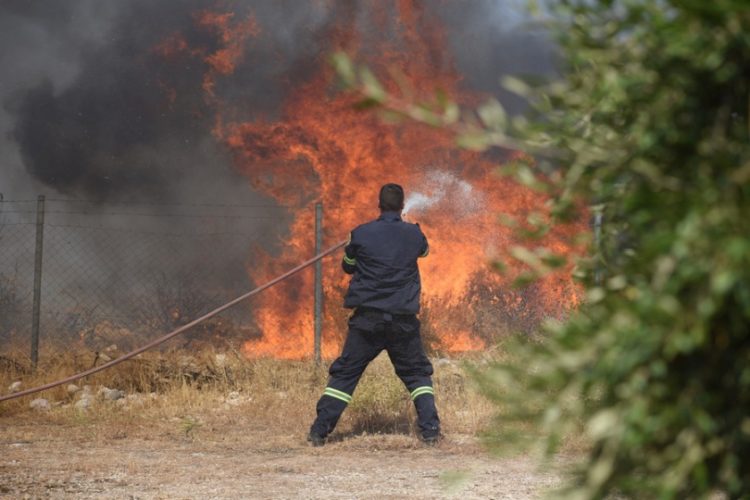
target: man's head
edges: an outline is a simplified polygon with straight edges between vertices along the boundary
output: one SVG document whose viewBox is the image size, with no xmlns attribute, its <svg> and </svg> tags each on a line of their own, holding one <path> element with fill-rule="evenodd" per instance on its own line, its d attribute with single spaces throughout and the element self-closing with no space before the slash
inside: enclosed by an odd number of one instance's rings
<svg viewBox="0 0 750 500">
<path fill-rule="evenodd" d="M 379 207 L 381 211 L 396 211 L 400 212 L 404 206 L 404 194 L 403 189 L 400 185 L 392 183 L 382 185 L 379 195 Z"/>
</svg>

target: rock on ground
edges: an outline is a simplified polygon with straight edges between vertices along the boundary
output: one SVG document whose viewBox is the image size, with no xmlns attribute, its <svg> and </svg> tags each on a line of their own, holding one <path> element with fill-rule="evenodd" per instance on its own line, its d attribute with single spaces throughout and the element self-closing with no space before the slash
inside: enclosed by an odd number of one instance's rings
<svg viewBox="0 0 750 500">
<path fill-rule="evenodd" d="M 101 387 L 98 393 L 101 397 L 107 400 L 114 401 L 121 399 L 125 397 L 125 392 L 121 390 L 117 389 L 112 389 L 105 387 Z"/>
<path fill-rule="evenodd" d="M 40 411 L 45 411 L 50 410 L 51 406 L 48 400 L 43 398 L 38 398 L 30 401 L 30 408 Z"/>
</svg>

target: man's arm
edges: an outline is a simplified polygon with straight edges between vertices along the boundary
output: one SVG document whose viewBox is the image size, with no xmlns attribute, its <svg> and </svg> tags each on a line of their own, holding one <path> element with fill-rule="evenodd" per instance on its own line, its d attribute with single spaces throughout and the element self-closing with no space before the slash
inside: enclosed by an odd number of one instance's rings
<svg viewBox="0 0 750 500">
<path fill-rule="evenodd" d="M 424 233 L 421 233 L 422 235 L 422 239 L 423 241 L 419 257 L 422 258 L 427 257 L 429 254 L 429 246 L 428 242 Z M 420 227 L 420 232 L 421 232 L 421 228 Z"/>
<path fill-rule="evenodd" d="M 346 274 L 353 274 L 356 268 L 356 249 L 352 242 L 352 233 L 350 233 L 349 239 L 347 244 L 344 249 L 344 254 L 342 262 L 342 268 Z"/>
</svg>

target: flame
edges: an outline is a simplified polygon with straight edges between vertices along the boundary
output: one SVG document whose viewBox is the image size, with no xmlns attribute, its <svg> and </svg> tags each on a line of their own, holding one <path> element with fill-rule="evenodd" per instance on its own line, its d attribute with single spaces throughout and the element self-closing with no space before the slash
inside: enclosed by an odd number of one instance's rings
<svg viewBox="0 0 750 500">
<path fill-rule="evenodd" d="M 203 89 L 209 98 L 215 98 L 215 92 L 216 78 L 221 75 L 225 76 L 233 73 L 237 63 L 244 54 L 244 47 L 248 38 L 258 36 L 260 31 L 256 21 L 252 16 L 238 23 L 232 23 L 235 13 L 219 13 L 208 11 L 203 11 L 195 16 L 197 26 L 212 31 L 218 35 L 218 41 L 221 45 L 219 49 L 205 55 L 203 59 L 209 69 L 204 78 Z"/>
<path fill-rule="evenodd" d="M 459 330 L 444 339 L 444 350 L 450 353 L 457 353 L 475 350 L 479 350 L 485 348 L 485 343 L 482 339 L 478 339 L 468 331 Z"/>
<path fill-rule="evenodd" d="M 252 187 L 273 197 L 283 206 L 295 208 L 279 256 L 254 248 L 247 270 L 256 283 L 263 283 L 313 254 L 314 202 L 324 204 L 325 247 L 345 238 L 351 228 L 377 217 L 377 194 L 382 183 L 396 182 L 404 186 L 407 196 L 405 219 L 419 223 L 430 241 L 431 255 L 419 262 L 422 276 L 425 336 L 433 348 L 449 352 L 483 349 L 499 332 L 552 315 L 559 315 L 577 304 L 580 293 L 570 278 L 571 267 L 549 276 L 524 291 L 513 291 L 508 284 L 522 269 L 512 267 L 505 276 L 492 271 L 490 265 L 498 251 L 517 244 L 512 230 L 498 223 L 499 213 L 524 220 L 532 211 L 545 209 L 547 197 L 496 174 L 497 163 L 484 155 L 457 149 L 451 136 L 444 131 L 409 122 L 387 124 L 373 113 L 357 112 L 353 95 L 329 92 L 335 77 L 323 60 L 316 76 L 297 83 L 276 120 L 233 121 L 228 103 L 217 102 L 214 135 L 226 146 L 238 171 L 245 175 Z M 332 47 L 347 49 L 381 75 L 397 75 L 384 84 L 395 89 L 398 81 L 406 82 L 416 98 L 433 96 L 438 89 L 458 102 L 473 104 L 478 97 L 460 90 L 460 76 L 447 59 L 443 29 L 413 2 L 400 0 L 394 3 L 395 18 L 386 16 L 388 2 L 372 2 L 372 18 L 396 32 L 395 40 L 378 40 L 376 48 L 350 24 L 342 22 L 330 34 Z M 311 356 L 313 343 L 313 272 L 305 272 L 259 296 L 253 310 L 263 337 L 244 344 L 246 355 L 298 359 Z M 254 19 L 238 20 L 230 13 L 202 13 L 196 17 L 196 24 L 215 33 L 219 42 L 213 52 L 188 48 L 177 36 L 170 37 L 158 49 L 163 53 L 193 51 L 207 66 L 203 87 L 209 100 L 217 100 L 216 79 L 231 75 L 248 40 L 261 34 Z M 349 278 L 340 271 L 338 259 L 324 263 L 325 303 L 323 354 L 328 359 L 338 354 L 345 330 L 346 311 L 339 306 Z M 571 237 L 583 229 L 581 224 L 555 228 L 539 243 L 569 254 L 575 251 Z"/>
</svg>

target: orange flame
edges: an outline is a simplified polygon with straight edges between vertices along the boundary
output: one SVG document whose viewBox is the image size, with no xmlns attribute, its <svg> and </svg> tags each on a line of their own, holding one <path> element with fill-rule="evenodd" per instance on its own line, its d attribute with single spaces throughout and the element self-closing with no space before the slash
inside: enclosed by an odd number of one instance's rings
<svg viewBox="0 0 750 500">
<path fill-rule="evenodd" d="M 255 250 L 248 271 L 256 282 L 263 283 L 313 254 L 314 201 L 323 202 L 326 244 L 342 240 L 354 226 L 377 217 L 377 192 L 384 182 L 402 183 L 407 193 L 406 219 L 419 222 L 430 242 L 431 254 L 420 263 L 423 282 L 423 322 L 428 343 L 438 350 L 457 352 L 484 348 L 499 332 L 536 322 L 545 316 L 559 315 L 577 304 L 579 292 L 572 282 L 569 267 L 520 292 L 510 289 L 509 283 L 522 269 L 513 268 L 504 276 L 492 271 L 490 264 L 496 253 L 517 243 L 512 230 L 497 222 L 500 213 L 524 220 L 532 211 L 545 210 L 546 196 L 494 174 L 497 164 L 485 155 L 456 149 L 453 138 L 444 131 L 409 122 L 389 125 L 373 114 L 357 112 L 352 95 L 328 92 L 334 77 L 323 61 L 319 73 L 308 81 L 299 82 L 276 121 L 230 121 L 218 106 L 215 134 L 232 153 L 234 164 L 255 189 L 268 194 L 286 207 L 296 207 L 280 256 Z M 460 90 L 460 77 L 445 56 L 444 31 L 412 2 L 402 0 L 395 3 L 396 18 L 390 19 L 380 9 L 388 2 L 372 3 L 376 23 L 389 23 L 398 41 L 381 41 L 376 50 L 368 46 L 354 58 L 363 60 L 379 74 L 396 74 L 419 96 L 433 96 L 437 88 L 458 102 L 476 102 L 475 97 Z M 304 359 L 312 354 L 312 272 L 305 272 L 259 296 L 254 314 L 263 336 L 244 345 L 246 355 Z M 214 100 L 216 78 L 231 74 L 247 39 L 260 33 L 254 20 L 234 21 L 232 14 L 202 13 L 196 21 L 217 31 L 221 48 L 201 55 L 207 67 L 204 90 Z M 339 306 L 348 278 L 340 272 L 338 260 L 324 263 L 326 308 L 324 320 L 323 355 L 329 359 L 338 353 L 345 330 L 346 312 Z M 567 254 L 574 252 L 572 236 L 583 229 L 581 224 L 555 228 L 539 242 Z M 351 24 L 341 23 L 331 33 L 332 44 L 355 51 L 364 44 Z M 177 39 L 168 42 L 161 50 L 186 50 Z M 385 84 L 393 89 L 395 80 Z"/>
<path fill-rule="evenodd" d="M 477 338 L 469 332 L 459 330 L 444 339 L 444 349 L 450 353 L 456 353 L 482 349 L 486 346 L 483 340 Z"/>
<path fill-rule="evenodd" d="M 255 19 L 251 17 L 236 24 L 232 23 L 234 13 L 218 13 L 207 11 L 202 11 L 196 17 L 196 25 L 215 32 L 218 36 L 221 47 L 212 53 L 205 55 L 204 61 L 210 69 L 205 75 L 203 83 L 203 89 L 210 98 L 215 98 L 215 90 L 216 78 L 220 75 L 225 76 L 233 73 L 237 62 L 244 56 L 244 44 L 248 38 L 257 36 L 260 32 Z"/>
</svg>

